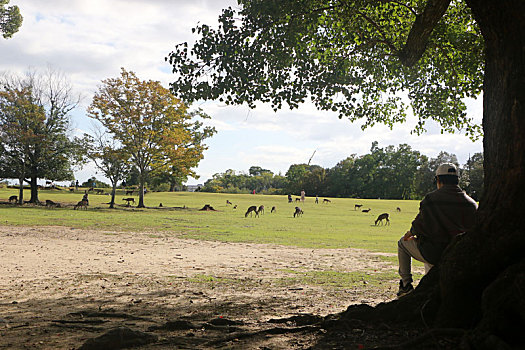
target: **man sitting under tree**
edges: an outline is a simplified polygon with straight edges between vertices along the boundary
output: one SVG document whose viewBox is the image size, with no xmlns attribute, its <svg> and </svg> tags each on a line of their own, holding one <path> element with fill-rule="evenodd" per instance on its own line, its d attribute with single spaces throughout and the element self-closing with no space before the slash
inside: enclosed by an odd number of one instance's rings
<svg viewBox="0 0 525 350">
<path fill-rule="evenodd" d="M 411 268 L 411 257 L 424 263 L 426 274 L 436 264 L 438 263 L 443 252 L 453 237 L 468 230 L 473 227 L 475 214 L 478 204 L 459 187 L 459 176 L 455 164 L 441 164 L 437 169 L 435 178 L 437 189 L 427 194 L 420 204 L 419 213 L 413 221 L 410 229 L 398 242 L 399 273 L 401 277 L 399 289 L 397 296 L 399 297 L 409 293 L 413 290 Z"/>
</svg>

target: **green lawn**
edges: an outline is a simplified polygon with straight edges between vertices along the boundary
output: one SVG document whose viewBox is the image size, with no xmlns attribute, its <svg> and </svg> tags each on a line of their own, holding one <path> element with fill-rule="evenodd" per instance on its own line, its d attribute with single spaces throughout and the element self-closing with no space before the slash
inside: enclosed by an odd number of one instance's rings
<svg viewBox="0 0 525 350">
<path fill-rule="evenodd" d="M 315 248 L 340 248 L 351 247 L 391 253 L 397 252 L 396 242 L 409 227 L 418 210 L 418 201 L 372 200 L 330 198 L 332 203 L 322 204 L 322 196 L 319 204 L 314 204 L 314 198 L 307 197 L 304 204 L 287 203 L 286 196 L 253 195 L 245 194 L 216 194 L 180 192 L 164 193 L 148 193 L 145 198 L 146 209 L 126 208 L 108 209 L 109 196 L 89 194 L 90 205 L 88 210 L 75 210 L 71 207 L 55 208 L 36 207 L 28 205 L 21 207 L 6 204 L 0 205 L 0 223 L 7 225 L 53 225 L 114 231 L 151 232 L 152 235 L 167 234 L 188 238 L 234 242 L 270 243 Z M 83 192 L 71 193 L 65 190 L 40 190 L 39 198 L 43 203 L 47 198 L 64 205 L 71 205 L 81 200 Z M 244 217 L 245 210 L 252 205 L 265 205 L 266 211 L 259 217 Z M 375 226 L 374 222 L 378 215 L 385 212 L 390 213 L 391 226 Z M 9 196 L 18 194 L 16 189 L 4 187 L 0 191 L 0 202 L 7 202 Z M 304 216 L 297 218 L 293 218 L 294 206 L 299 205 L 304 211 Z M 364 208 L 372 208 L 368 214 L 354 209 L 354 204 L 362 204 Z M 213 206 L 217 211 L 198 211 L 206 204 Z M 119 193 L 116 200 L 117 204 L 124 204 L 123 197 L 130 197 Z M 226 199 L 239 206 L 235 211 L 232 206 L 226 204 Z M 276 206 L 276 213 L 270 214 L 271 206 Z M 25 192 L 24 197 L 29 199 L 29 192 Z M 187 209 L 173 209 L 173 207 L 184 207 Z M 396 207 L 401 207 L 401 212 L 396 212 Z M 164 208 L 158 208 L 160 202 Z"/>
</svg>

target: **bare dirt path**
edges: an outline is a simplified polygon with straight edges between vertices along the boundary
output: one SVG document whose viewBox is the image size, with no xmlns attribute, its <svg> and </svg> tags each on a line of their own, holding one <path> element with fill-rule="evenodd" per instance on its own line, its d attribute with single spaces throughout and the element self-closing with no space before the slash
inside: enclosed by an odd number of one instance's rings
<svg viewBox="0 0 525 350">
<path fill-rule="evenodd" d="M 22 227 L 0 226 L 0 349 L 73 349 L 112 328 L 125 326 L 137 330 L 154 332 L 158 340 L 140 349 L 183 348 L 214 348 L 209 339 L 223 337 L 236 331 L 233 324 L 220 324 L 222 320 L 233 320 L 246 329 L 265 329 L 269 320 L 306 314 L 323 315 L 344 311 L 350 304 L 361 303 L 376 304 L 393 298 L 396 285 L 392 283 L 380 288 L 370 288 L 365 284 L 347 289 L 309 283 L 297 276 L 325 271 L 371 273 L 395 270 L 394 266 L 378 254 L 356 249 L 309 249 L 272 245 L 229 243 L 179 239 L 160 233 L 123 233 L 82 230 L 60 227 Z M 235 348 L 298 348 L 307 348 L 314 339 L 281 336 L 261 338 L 251 344 L 235 338 L 226 346 Z M 159 330 L 166 322 L 175 320 L 193 323 L 182 329 Z"/>
</svg>

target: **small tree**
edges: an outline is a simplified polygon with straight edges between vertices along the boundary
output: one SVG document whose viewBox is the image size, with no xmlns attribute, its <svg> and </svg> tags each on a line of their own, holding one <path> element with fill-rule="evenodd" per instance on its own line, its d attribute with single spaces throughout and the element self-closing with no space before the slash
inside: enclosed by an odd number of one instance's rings
<svg viewBox="0 0 525 350">
<path fill-rule="evenodd" d="M 174 166 L 184 172 L 191 173 L 191 167 L 196 166 L 203 157 L 203 152 L 208 148 L 201 142 L 215 133 L 215 129 L 210 127 L 203 127 L 201 122 L 191 120 L 196 116 L 208 118 L 201 110 L 192 113 L 188 112 L 187 107 L 157 81 L 142 81 L 133 73 L 122 69 L 120 78 L 112 78 L 104 80 L 88 109 L 88 115 L 92 118 L 98 120 L 121 145 L 124 152 L 129 154 L 133 164 L 139 172 L 139 200 L 138 207 L 144 207 L 144 189 L 146 178 L 149 172 L 161 173 L 170 171 Z"/>
<path fill-rule="evenodd" d="M 84 141 L 88 149 L 87 156 L 103 174 L 107 178 L 110 180 L 112 189 L 111 193 L 110 208 L 114 208 L 116 190 L 118 181 L 123 180 L 129 171 L 130 170 L 129 155 L 118 144 L 115 139 L 107 137 L 108 136 L 99 131 L 95 131 L 95 136 L 84 134 Z"/>
</svg>

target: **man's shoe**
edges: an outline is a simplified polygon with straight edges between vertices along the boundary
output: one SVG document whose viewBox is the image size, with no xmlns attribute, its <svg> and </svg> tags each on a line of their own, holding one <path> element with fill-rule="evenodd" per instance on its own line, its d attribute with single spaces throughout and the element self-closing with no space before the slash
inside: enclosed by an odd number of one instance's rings
<svg viewBox="0 0 525 350">
<path fill-rule="evenodd" d="M 397 292 L 397 297 L 401 297 L 413 291 L 414 289 L 411 283 L 409 283 L 405 286 L 403 286 L 403 282 L 404 281 L 400 280 L 400 284 L 398 294 Z"/>
</svg>

